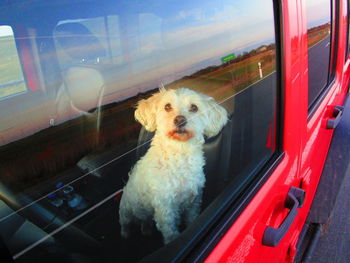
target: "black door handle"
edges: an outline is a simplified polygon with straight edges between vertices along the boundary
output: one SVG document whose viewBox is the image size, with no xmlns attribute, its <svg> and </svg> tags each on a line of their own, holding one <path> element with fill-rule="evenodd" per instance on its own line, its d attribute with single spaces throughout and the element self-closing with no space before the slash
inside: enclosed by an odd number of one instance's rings
<svg viewBox="0 0 350 263">
<path fill-rule="evenodd" d="M 288 231 L 294 220 L 298 212 L 298 208 L 302 207 L 304 201 L 305 195 L 305 191 L 301 189 L 292 186 L 288 193 L 285 203 L 285 207 L 290 209 L 289 213 L 281 225 L 277 228 L 275 228 L 268 226 L 265 230 L 263 238 L 263 245 L 272 247 L 276 247 L 284 236 Z"/>
<path fill-rule="evenodd" d="M 339 123 L 341 119 L 344 109 L 344 107 L 342 106 L 335 106 L 334 109 L 333 115 L 334 119 L 329 119 L 327 120 L 327 124 L 326 128 L 329 129 L 335 129 Z"/>
</svg>

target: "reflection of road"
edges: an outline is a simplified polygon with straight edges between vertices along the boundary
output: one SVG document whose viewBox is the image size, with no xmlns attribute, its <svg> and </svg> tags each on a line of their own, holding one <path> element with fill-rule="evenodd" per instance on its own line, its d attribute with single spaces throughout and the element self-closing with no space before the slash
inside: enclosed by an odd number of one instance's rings
<svg viewBox="0 0 350 263">
<path fill-rule="evenodd" d="M 322 89 L 326 86 L 328 79 L 328 71 L 330 55 L 330 35 L 313 46 L 309 48 L 308 53 L 309 75 L 309 105 L 315 101 L 322 91 Z"/>
<path fill-rule="evenodd" d="M 228 109 L 233 108 L 232 115 L 232 144 L 231 159 L 234 163 L 233 174 L 240 174 L 243 167 L 252 167 L 268 156 L 273 148 L 273 139 L 275 136 L 272 129 L 275 122 L 276 88 L 276 72 L 273 73 L 251 85 L 242 91 L 238 93 L 232 98 L 224 102 L 223 106 Z M 330 38 L 328 36 L 309 49 L 309 101 L 313 102 L 318 96 L 327 82 L 328 78 L 328 69 L 330 53 Z"/>
<path fill-rule="evenodd" d="M 240 174 L 242 168 L 253 167 L 263 159 L 271 154 L 271 149 L 268 149 L 268 140 L 270 135 L 273 136 L 271 127 L 274 123 L 276 98 L 276 72 L 273 73 L 251 85 L 237 94 L 231 99 L 224 102 L 223 106 L 227 108 L 233 108 L 232 123 L 232 141 L 231 160 L 234 160 L 233 174 Z"/>
</svg>

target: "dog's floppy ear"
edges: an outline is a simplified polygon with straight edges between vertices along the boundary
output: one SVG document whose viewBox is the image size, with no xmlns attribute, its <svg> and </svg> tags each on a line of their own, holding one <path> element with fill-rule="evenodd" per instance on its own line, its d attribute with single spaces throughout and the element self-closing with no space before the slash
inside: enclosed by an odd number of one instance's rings
<svg viewBox="0 0 350 263">
<path fill-rule="evenodd" d="M 149 98 L 147 99 L 143 99 L 138 102 L 137 108 L 134 115 L 135 115 L 135 119 L 141 123 L 146 129 L 147 130 L 152 132 L 156 130 L 156 113 L 158 102 L 160 98 L 162 91 L 160 91 L 160 92 L 153 95 Z"/>
<path fill-rule="evenodd" d="M 206 96 L 205 97 L 206 103 L 207 105 L 206 110 L 207 120 L 206 126 L 204 130 L 204 136 L 205 134 L 208 138 L 216 136 L 221 130 L 228 120 L 228 115 L 226 110 L 215 101 L 212 97 Z"/>
</svg>

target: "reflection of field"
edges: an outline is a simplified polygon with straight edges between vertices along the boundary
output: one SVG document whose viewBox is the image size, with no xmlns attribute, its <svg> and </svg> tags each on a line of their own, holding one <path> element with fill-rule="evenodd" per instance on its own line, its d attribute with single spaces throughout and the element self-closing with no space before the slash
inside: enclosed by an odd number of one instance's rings
<svg viewBox="0 0 350 263">
<path fill-rule="evenodd" d="M 24 83 L 13 85 L 1 89 L 1 85 L 8 82 L 16 80 L 23 79 L 21 67 L 19 61 L 15 44 L 14 39 L 11 35 L 7 37 L 0 37 L 0 98 L 22 92 L 26 90 L 26 87 Z"/>
<path fill-rule="evenodd" d="M 309 48 L 313 46 L 322 40 L 326 37 L 330 35 L 330 26 L 329 24 L 325 24 L 320 26 L 319 26 L 308 29 L 308 48 Z"/>
<path fill-rule="evenodd" d="M 198 91 L 213 97 L 218 101 L 221 101 L 234 94 L 260 79 L 260 76 L 258 64 L 260 61 L 263 75 L 264 77 L 275 70 L 275 62 L 274 58 L 275 54 L 275 50 L 268 50 L 249 57 L 239 62 L 228 63 L 215 67 L 210 67 L 192 75 L 187 77 L 185 77 L 168 85 L 167 88 L 173 88 L 184 87 Z"/>
<path fill-rule="evenodd" d="M 28 137 L 0 147 L 0 159 L 4 162 L 0 167 L 0 181 L 16 192 L 53 178 L 62 173 L 74 167 L 78 161 L 88 155 L 98 156 L 112 150 L 115 156 L 121 155 L 137 146 L 138 137 L 141 126 L 134 119 L 134 107 L 140 99 L 149 97 L 152 93 L 158 90 L 154 89 L 124 101 L 107 105 L 101 109 L 101 128 L 96 130 L 97 116 L 86 117 L 84 116 L 71 120 L 60 125 L 48 128 Z M 184 87 L 202 92 L 213 97 L 218 101 L 225 99 L 240 91 L 260 79 L 258 62 L 261 63 L 263 77 L 275 71 L 275 50 L 266 48 L 262 50 L 248 53 L 230 62 L 217 66 L 205 68 L 189 76 L 184 77 L 166 86 L 172 88 Z M 105 162 L 111 161 L 107 158 Z"/>
</svg>

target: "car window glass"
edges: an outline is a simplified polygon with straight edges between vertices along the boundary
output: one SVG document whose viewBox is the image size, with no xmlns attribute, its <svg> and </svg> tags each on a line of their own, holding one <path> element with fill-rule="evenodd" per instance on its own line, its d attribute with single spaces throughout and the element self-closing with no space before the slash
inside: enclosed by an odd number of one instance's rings
<svg viewBox="0 0 350 263">
<path fill-rule="evenodd" d="M 331 4 L 329 0 L 324 0 L 320 1 L 316 0 L 311 0 L 306 2 L 307 14 L 308 42 L 308 58 L 309 76 L 308 80 L 309 86 L 308 102 L 309 108 L 314 104 L 319 96 L 327 85 L 328 81 L 331 44 L 330 34 L 331 36 Z"/>
<path fill-rule="evenodd" d="M 65 2 L 52 0 L 48 3 L 39 1 L 33 5 L 15 5 L 6 18 L 28 35 L 24 38 L 18 36 L 14 40 L 33 54 L 36 71 L 30 72 L 27 77 L 42 78 L 42 89 L 23 102 L 19 99 L 11 102 L 13 106 L 9 111 L 9 100 L 0 101 L 1 114 L 0 127 L 6 127 L 1 132 L 0 154 L 1 158 L 0 171 L 1 186 L 6 195 L 1 196 L 0 230 L 11 224 L 17 226 L 2 233 L 3 240 L 15 240 L 6 244 L 17 262 L 59 258 L 64 262 L 76 257 L 97 262 L 102 260 L 134 262 L 164 247 L 162 233 L 150 219 L 151 236 L 143 235 L 138 224 L 132 224 L 129 239 L 121 238 L 119 210 L 123 187 L 128 183 L 133 166 L 149 151 L 153 135 L 151 122 L 146 123 L 134 116 L 140 101 L 149 99 L 160 90 L 181 92 L 183 87 L 190 91 L 183 100 L 185 112 L 170 122 L 186 117 L 186 125 L 199 132 L 203 141 L 203 163 L 187 165 L 178 170 L 185 170 L 203 166 L 205 184 L 190 194 L 188 200 L 195 200 L 198 192 L 202 192 L 200 211 L 191 224 L 186 224 L 185 219 L 178 226 L 179 232 L 184 233 L 190 228 L 200 231 L 202 222 L 211 221 L 206 214 L 219 215 L 223 213 L 220 198 L 232 203 L 259 176 L 259 172 L 277 153 L 277 102 L 278 74 L 273 2 L 199 1 L 137 1 L 131 5 L 128 1 L 113 1 Z M 209 132 L 209 125 L 203 128 L 189 116 L 202 111 L 217 124 L 220 120 L 215 113 L 218 106 L 226 111 L 228 121 L 216 132 Z M 174 99 L 160 106 L 157 99 L 150 99 L 150 107 L 158 108 L 155 118 L 179 103 Z M 179 126 L 177 131 L 170 134 L 163 143 L 192 134 Z M 23 236 L 30 230 L 32 234 L 22 244 Z M 42 15 L 34 19 L 31 14 L 43 11 Z M 11 12 L 24 13 L 21 17 L 14 16 Z M 179 157 L 178 163 L 188 159 Z M 161 128 L 154 128 L 156 134 Z M 23 38 L 31 41 L 23 43 Z M 208 97 L 198 97 L 200 93 Z"/>
</svg>

